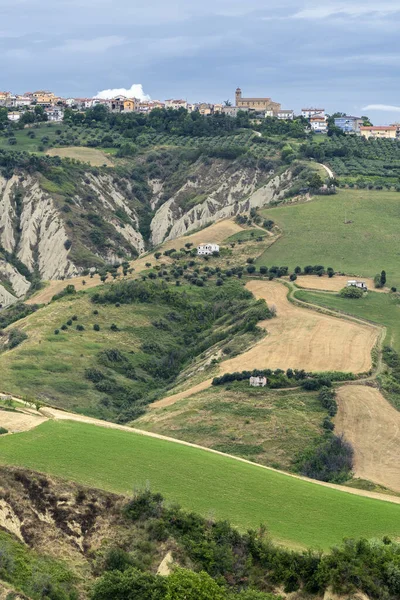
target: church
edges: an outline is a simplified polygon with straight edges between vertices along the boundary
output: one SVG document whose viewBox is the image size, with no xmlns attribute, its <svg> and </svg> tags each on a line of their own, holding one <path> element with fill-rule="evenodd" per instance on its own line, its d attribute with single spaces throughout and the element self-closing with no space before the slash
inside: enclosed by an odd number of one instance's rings
<svg viewBox="0 0 400 600">
<path fill-rule="evenodd" d="M 235 93 L 236 107 L 247 108 L 251 110 L 271 112 L 275 117 L 281 109 L 281 104 L 273 101 L 269 98 L 243 98 L 241 89 L 237 88 Z"/>
</svg>

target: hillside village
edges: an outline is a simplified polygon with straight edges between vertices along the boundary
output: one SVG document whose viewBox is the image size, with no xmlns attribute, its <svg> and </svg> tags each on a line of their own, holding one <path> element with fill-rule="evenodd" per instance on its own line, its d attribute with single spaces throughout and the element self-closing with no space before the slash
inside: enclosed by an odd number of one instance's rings
<svg viewBox="0 0 400 600">
<path fill-rule="evenodd" d="M 283 109 L 280 103 L 275 101 L 268 97 L 243 97 L 241 88 L 237 88 L 235 92 L 235 101 L 234 105 L 228 100 L 222 103 L 199 102 L 191 103 L 184 99 L 148 100 L 142 100 L 135 98 L 129 98 L 121 95 L 106 99 L 70 97 L 66 98 L 60 97 L 51 91 L 41 90 L 19 94 L 8 91 L 0 91 L 0 107 L 7 109 L 6 119 L 14 123 L 18 123 L 22 117 L 25 124 L 32 122 L 40 115 L 40 119 L 51 122 L 63 122 L 65 109 L 69 109 L 78 112 L 87 110 L 103 104 L 111 113 L 136 113 L 147 114 L 155 109 L 185 110 L 189 113 L 195 112 L 205 116 L 219 114 L 231 117 L 236 117 L 240 111 L 247 113 L 254 119 L 273 118 L 285 121 L 290 121 L 300 118 L 304 120 L 305 127 L 316 134 L 327 134 L 329 126 L 328 117 L 324 108 L 304 108 L 297 114 L 291 109 Z M 400 139 L 400 123 L 374 126 L 366 123 L 366 118 L 336 113 L 333 117 L 334 126 L 346 134 L 352 134 L 370 138 Z"/>
</svg>

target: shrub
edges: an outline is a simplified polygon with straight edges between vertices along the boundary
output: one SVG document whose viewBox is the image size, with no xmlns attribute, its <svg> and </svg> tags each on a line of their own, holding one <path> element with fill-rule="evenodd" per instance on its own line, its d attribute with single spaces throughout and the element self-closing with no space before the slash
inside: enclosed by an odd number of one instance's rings
<svg viewBox="0 0 400 600">
<path fill-rule="evenodd" d="M 61 326 L 61 330 L 64 331 L 68 330 L 68 326 L 65 324 L 64 324 Z"/>
<path fill-rule="evenodd" d="M 100 331 L 100 325 L 98 324 L 94 324 L 93 326 L 93 330 L 96 331 Z"/>
<path fill-rule="evenodd" d="M 85 329 L 83 325 L 79 324 L 76 326 L 76 330 L 79 331 L 84 331 Z"/>
<path fill-rule="evenodd" d="M 339 436 L 331 435 L 329 439 L 307 453 L 300 465 L 300 472 L 305 476 L 325 482 L 342 483 L 350 478 L 353 465 L 353 458 L 354 452 L 350 443 L 345 441 L 343 436 Z"/>
<path fill-rule="evenodd" d="M 290 276 L 290 281 L 293 281 L 297 280 L 297 275 L 294 273 L 293 272 Z"/>
<path fill-rule="evenodd" d="M 54 332 L 55 335 L 57 335 L 61 332 L 60 331 L 59 329 L 55 329 Z"/>
<path fill-rule="evenodd" d="M 349 286 L 351 287 L 346 287 L 341 290 L 339 294 L 342 298 L 359 299 L 363 297 L 364 293 L 364 291 L 360 288 L 355 287 L 353 286 Z"/>
<path fill-rule="evenodd" d="M 16 329 L 12 329 L 9 333 L 8 344 L 8 348 L 10 349 L 14 348 L 19 345 L 28 338 L 28 335 L 23 331 L 19 329 L 15 328 Z"/>
<path fill-rule="evenodd" d="M 114 323 L 110 326 L 110 330 L 113 331 L 119 331 L 119 330 L 118 326 Z"/>
<path fill-rule="evenodd" d="M 3 435 L 8 433 L 8 430 L 5 428 L 0 426 L 0 435 Z"/>
</svg>

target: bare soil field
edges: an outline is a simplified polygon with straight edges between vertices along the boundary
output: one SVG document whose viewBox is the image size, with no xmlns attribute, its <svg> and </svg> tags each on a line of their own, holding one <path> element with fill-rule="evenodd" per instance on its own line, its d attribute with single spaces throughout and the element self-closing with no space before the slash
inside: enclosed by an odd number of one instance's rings
<svg viewBox="0 0 400 600">
<path fill-rule="evenodd" d="M 335 420 L 335 430 L 338 434 L 342 434 L 354 447 L 354 467 L 355 477 L 369 480 L 400 493 L 400 413 L 390 404 L 377 389 L 371 387 L 358 385 L 349 385 L 339 388 L 337 396 L 339 410 Z"/>
<path fill-rule="evenodd" d="M 77 146 L 79 147 L 51 148 L 45 153 L 50 156 L 58 156 L 62 158 L 69 158 L 81 161 L 82 162 L 86 162 L 93 166 L 113 166 L 112 162 L 106 154 L 100 150 L 96 149 Z"/>
<path fill-rule="evenodd" d="M 191 243 L 195 246 L 203 242 L 208 240 L 216 243 L 220 243 L 235 233 L 244 230 L 231 219 L 225 219 L 212 225 L 205 230 L 202 230 L 191 235 L 185 236 L 171 240 L 160 246 L 159 251 L 163 251 L 174 248 L 178 250 L 187 243 Z M 63 280 L 53 280 L 49 281 L 47 286 L 25 302 L 28 304 L 45 304 L 51 301 L 53 296 L 63 290 L 66 286 L 70 284 L 74 285 L 77 291 L 94 287 L 102 284 L 99 275 L 94 275 L 93 278 L 81 276 Z M 156 260 L 153 252 L 138 258 L 130 263 L 134 270 L 132 277 L 136 275 L 147 268 L 146 263 L 155 264 Z M 162 262 L 166 264 L 173 262 L 167 257 L 163 255 Z"/>
<path fill-rule="evenodd" d="M 324 276 L 320 277 L 315 275 L 304 275 L 297 278 L 295 285 L 301 288 L 313 289 L 321 291 L 339 291 L 346 286 L 348 279 L 356 279 L 365 282 L 369 290 L 381 292 L 388 291 L 385 289 L 375 289 L 373 279 L 361 277 L 356 278 L 348 276 L 340 276 L 338 275 L 331 278 Z"/>
<path fill-rule="evenodd" d="M 328 371 L 332 370 L 359 373 L 367 372 L 372 367 L 371 352 L 378 337 L 379 329 L 375 327 L 356 323 L 326 315 L 296 306 L 288 301 L 286 288 L 282 283 L 252 280 L 246 286 L 256 297 L 265 299 L 268 305 L 276 307 L 277 317 L 259 324 L 268 331 L 268 335 L 248 351 L 221 364 L 221 373 L 256 369 L 296 368 L 310 371 Z"/>
<path fill-rule="evenodd" d="M 18 412 L 6 411 L 0 410 L 0 427 L 4 427 L 6 429 L 11 433 L 17 433 L 29 430 L 39 425 L 48 419 L 43 416 Z"/>
</svg>

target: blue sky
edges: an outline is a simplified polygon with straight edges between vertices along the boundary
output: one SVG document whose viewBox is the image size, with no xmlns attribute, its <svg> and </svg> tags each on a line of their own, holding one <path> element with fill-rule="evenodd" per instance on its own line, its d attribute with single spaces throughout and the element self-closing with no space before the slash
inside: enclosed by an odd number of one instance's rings
<svg viewBox="0 0 400 600">
<path fill-rule="evenodd" d="M 182 97 L 192 101 L 220 101 L 234 98 L 234 90 L 239 84 L 245 96 L 270 96 L 285 108 L 300 109 L 304 106 L 324 106 L 328 111 L 340 110 L 355 114 L 368 113 L 374 123 L 385 124 L 400 119 L 400 5 L 399 0 L 353 1 L 249 0 L 203 0 L 199 2 L 179 0 L 169 3 L 163 0 L 43 0 L 0 0 L 0 88 L 20 92 L 45 88 L 65 96 L 91 96 L 102 90 L 112 88 L 130 88 L 132 84 L 142 84 L 145 93 L 156 99 Z"/>
</svg>

